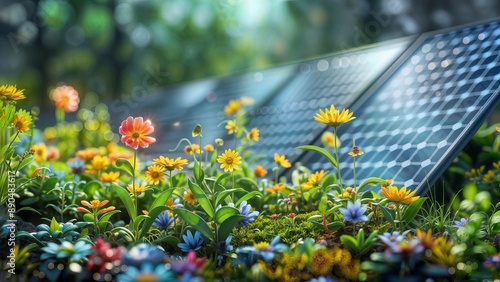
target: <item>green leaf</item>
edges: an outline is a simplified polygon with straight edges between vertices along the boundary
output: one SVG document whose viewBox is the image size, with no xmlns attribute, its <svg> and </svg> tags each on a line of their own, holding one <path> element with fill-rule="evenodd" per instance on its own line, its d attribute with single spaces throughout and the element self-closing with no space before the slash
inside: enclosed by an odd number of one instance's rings
<svg viewBox="0 0 500 282">
<path fill-rule="evenodd" d="M 40 246 L 45 246 L 45 243 L 41 241 L 37 238 L 28 232 L 24 231 L 19 231 L 17 232 L 16 233 L 16 237 L 17 239 L 22 238 L 27 238 L 31 241 L 39 245 Z"/>
<path fill-rule="evenodd" d="M 168 209 L 168 207 L 164 205 L 160 205 L 150 209 L 148 213 L 149 217 L 145 220 L 143 225 L 141 227 L 139 234 L 139 238 L 140 238 L 144 237 L 151 227 L 154 222 L 154 220 L 158 217 L 160 213 Z"/>
<path fill-rule="evenodd" d="M 190 180 L 188 180 L 188 185 L 195 198 L 199 201 L 198 202 L 205 212 L 212 218 L 213 218 L 214 214 L 214 209 L 212 205 L 204 191 L 195 183 Z"/>
<path fill-rule="evenodd" d="M 83 216 L 83 218 L 86 222 L 93 223 L 94 223 L 94 218 L 93 214 L 87 213 L 86 212 Z"/>
<path fill-rule="evenodd" d="M 358 244 L 357 246 L 357 241 L 354 237 L 347 235 L 342 235 L 340 238 L 341 241 L 344 246 L 349 250 L 357 254 L 359 251 L 360 250 Z"/>
<path fill-rule="evenodd" d="M 260 192 L 256 191 L 252 191 L 240 198 L 235 204 L 235 206 L 239 206 L 240 203 L 244 201 L 246 201 L 256 196 L 261 197 L 262 197 L 262 194 Z"/>
<path fill-rule="evenodd" d="M 127 242 L 131 242 L 134 241 L 134 236 L 132 232 L 126 228 L 124 227 L 116 227 L 111 230 L 111 233 L 115 235 L 116 237 L 116 234 L 120 234 Z"/>
<path fill-rule="evenodd" d="M 235 189 L 231 189 L 225 190 L 223 191 L 218 194 L 216 199 L 215 206 L 216 207 L 229 195 L 236 192 L 246 192 L 246 190 L 239 188 L 233 188 Z"/>
<path fill-rule="evenodd" d="M 173 210 L 181 219 L 198 231 L 208 239 L 214 242 L 215 241 L 215 237 L 207 223 L 198 215 L 192 212 L 185 209 L 177 208 Z"/>
<path fill-rule="evenodd" d="M 234 215 L 224 220 L 220 226 L 218 230 L 217 238 L 217 242 L 221 242 L 225 240 L 240 221 L 245 218 L 245 216 L 240 214 L 238 215 Z"/>
<path fill-rule="evenodd" d="M 154 241 L 150 242 L 152 243 L 150 244 L 157 245 L 164 242 L 172 246 L 176 247 L 180 242 L 180 241 L 177 237 L 169 235 L 168 236 L 164 236 L 154 240 Z"/>
<path fill-rule="evenodd" d="M 216 180 L 214 188 L 218 186 L 218 185 L 222 185 L 223 187 L 223 180 L 224 180 L 230 176 L 231 176 L 231 173 L 230 172 L 226 172 L 226 173 L 220 175 Z"/>
<path fill-rule="evenodd" d="M 408 223 L 412 221 L 420 210 L 422 206 L 426 199 L 427 198 L 419 198 L 408 206 L 404 212 L 403 216 L 402 217 L 402 221 Z"/>
<path fill-rule="evenodd" d="M 42 213 L 39 213 L 41 212 L 31 207 L 27 206 L 26 206 L 24 207 L 23 207 L 19 209 L 16 210 L 16 214 L 17 213 L 21 211 L 25 211 L 23 210 L 34 212 L 40 214 L 38 215 L 42 215 Z"/>
<path fill-rule="evenodd" d="M 388 208 L 382 205 L 378 205 L 378 207 L 381 211 L 385 219 L 391 224 L 393 228 L 396 228 L 396 223 L 394 222 L 394 218 L 393 214 L 395 212 L 388 209 Z"/>
<path fill-rule="evenodd" d="M 315 152 L 320 154 L 324 156 L 334 167 L 338 169 L 338 164 L 333 155 L 324 149 L 320 147 L 312 145 L 303 145 L 295 148 L 298 149 Z"/>
<path fill-rule="evenodd" d="M 133 221 L 136 217 L 136 209 L 131 197 L 131 196 L 128 191 L 124 188 L 115 184 L 111 184 L 114 189 L 115 193 L 120 199 L 123 203 L 130 217 Z"/>
<path fill-rule="evenodd" d="M 358 193 L 362 190 L 367 186 L 369 185 L 373 185 L 380 184 L 385 182 L 386 181 L 382 179 L 377 177 L 371 177 L 366 179 L 357 187 L 357 191 Z"/>
<path fill-rule="evenodd" d="M 84 191 L 87 196 L 93 196 L 96 191 L 103 188 L 102 184 L 98 181 L 94 181 L 87 182 L 83 188 Z"/>
<path fill-rule="evenodd" d="M 48 179 L 43 183 L 41 190 L 44 191 L 49 191 L 53 189 L 55 189 L 54 188 L 58 182 L 59 179 L 56 177 L 52 177 Z"/>
<path fill-rule="evenodd" d="M 102 215 L 98 220 L 98 224 L 99 228 L 101 231 L 105 230 L 107 223 L 112 215 L 122 212 L 118 210 L 114 210 L 109 212 L 108 212 Z"/>
<path fill-rule="evenodd" d="M 322 196 L 322 197 L 319 204 L 318 209 L 321 213 L 325 213 L 327 209 L 328 205 L 327 207 L 328 197 L 326 196 Z"/>
<path fill-rule="evenodd" d="M 156 199 L 150 207 L 150 211 L 156 207 L 161 206 L 165 206 L 168 200 L 175 189 L 173 188 L 169 188 L 161 193 Z"/>
<path fill-rule="evenodd" d="M 22 169 L 32 162 L 34 160 L 35 156 L 34 155 L 30 155 L 28 156 L 23 160 L 22 161 L 20 164 L 18 164 L 17 170 L 21 170 Z"/>
<path fill-rule="evenodd" d="M 148 218 L 150 216 L 144 215 L 139 215 L 135 218 L 134 223 L 134 230 L 139 230 L 140 223 L 144 220 Z"/>
<path fill-rule="evenodd" d="M 194 168 L 193 170 L 196 181 L 200 186 L 203 180 L 204 180 L 204 176 L 205 174 L 199 163 L 199 162 L 196 161 L 194 164 Z"/>
<path fill-rule="evenodd" d="M 50 228 L 51 233 L 54 233 L 56 231 L 61 231 L 61 228 L 59 224 L 55 218 L 54 216 L 51 221 Z"/>
<path fill-rule="evenodd" d="M 40 198 L 38 197 L 31 197 L 23 199 L 20 203 L 20 205 L 27 206 L 28 206 L 36 202 L 40 201 Z"/>
<path fill-rule="evenodd" d="M 53 208 L 58 214 L 61 214 L 61 208 L 53 204 L 48 204 L 45 206 Z"/>
<path fill-rule="evenodd" d="M 463 191 L 463 195 L 465 199 L 472 201 L 474 200 L 474 198 L 478 191 L 477 190 L 477 186 L 473 183 L 467 183 L 464 188 Z"/>
<path fill-rule="evenodd" d="M 116 160 L 116 166 L 120 168 L 124 171 L 128 173 L 131 176 L 135 175 L 134 174 L 134 169 L 132 165 L 128 160 L 123 158 L 120 158 Z"/>
<path fill-rule="evenodd" d="M 225 220 L 234 215 L 239 215 L 240 213 L 241 212 L 237 209 L 233 207 L 228 206 L 224 206 L 217 210 L 214 217 L 214 220 L 216 224 L 222 224 Z"/>
<path fill-rule="evenodd" d="M 186 175 L 183 171 L 182 173 L 178 173 L 172 176 L 172 180 L 173 186 L 172 188 L 176 187 L 180 187 L 184 182 L 186 177 Z"/>
</svg>

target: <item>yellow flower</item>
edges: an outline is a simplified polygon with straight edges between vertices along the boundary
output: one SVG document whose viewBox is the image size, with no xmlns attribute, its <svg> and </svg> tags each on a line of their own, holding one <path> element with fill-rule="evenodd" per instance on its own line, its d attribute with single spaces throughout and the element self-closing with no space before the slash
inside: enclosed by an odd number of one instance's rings
<svg viewBox="0 0 500 282">
<path fill-rule="evenodd" d="M 145 174 L 146 181 L 150 184 L 156 185 L 159 184 L 160 181 L 164 181 L 164 173 L 163 173 L 165 169 L 164 167 L 156 165 L 153 165 L 148 167 L 148 171 Z"/>
<path fill-rule="evenodd" d="M 486 182 L 493 182 L 495 179 L 495 174 L 493 170 L 488 170 L 487 174 L 483 176 L 483 181 Z"/>
<path fill-rule="evenodd" d="M 241 102 L 237 100 L 230 100 L 228 104 L 226 105 L 224 109 L 224 113 L 228 116 L 234 115 L 242 106 Z"/>
<path fill-rule="evenodd" d="M 342 276 L 350 281 L 354 281 L 358 280 L 358 278 L 360 271 L 360 263 L 359 259 L 352 259 L 354 260 L 350 260 L 350 263 L 346 265 L 339 268 L 340 272 Z"/>
<path fill-rule="evenodd" d="M 316 172 L 309 177 L 307 182 L 301 185 L 303 190 L 308 190 L 317 185 L 323 177 L 324 175 L 324 170 L 320 170 L 322 171 Z"/>
<path fill-rule="evenodd" d="M 108 207 L 99 211 L 96 211 L 106 205 L 109 201 L 107 200 L 102 201 L 95 199 L 97 200 L 93 200 L 90 202 L 83 200 L 81 202 L 82 205 L 92 209 L 92 212 L 86 208 L 82 207 L 77 207 L 77 211 L 82 212 L 89 213 L 93 213 L 99 215 L 111 211 L 115 209 L 115 207 L 113 206 Z"/>
<path fill-rule="evenodd" d="M 258 262 L 262 270 L 267 277 L 271 280 L 278 280 L 282 277 L 283 273 L 283 270 L 281 266 L 270 263 L 267 263 L 261 260 L 258 261 Z"/>
<path fill-rule="evenodd" d="M 174 160 L 167 157 L 159 156 L 159 158 L 155 159 L 153 159 L 153 164 L 161 166 L 170 171 L 174 170 L 175 169 L 182 170 L 184 165 L 185 165 L 189 162 L 185 159 L 183 159 L 179 157 Z"/>
<path fill-rule="evenodd" d="M 224 172 L 236 170 L 240 169 L 239 165 L 242 163 L 241 160 L 241 155 L 240 157 L 237 151 L 231 149 L 227 149 L 224 153 L 217 158 L 217 162 L 221 163 L 220 168 L 225 170 L 224 171 Z"/>
<path fill-rule="evenodd" d="M 254 170 L 254 172 L 255 176 L 260 177 L 265 177 L 263 176 L 267 175 L 267 173 L 268 171 L 264 169 L 261 165 L 257 165 Z"/>
<path fill-rule="evenodd" d="M 285 168 L 287 168 L 291 167 L 291 166 L 290 162 L 286 159 L 285 155 L 280 155 L 277 153 L 275 153 L 274 156 L 275 163 L 279 166 L 281 166 Z"/>
<path fill-rule="evenodd" d="M 432 237 L 432 229 L 430 229 L 426 232 L 423 231 L 418 228 L 416 230 L 416 236 L 420 242 L 422 246 L 424 246 L 425 249 L 428 249 L 432 247 L 435 241 L 434 240 Z"/>
<path fill-rule="evenodd" d="M 329 131 L 325 131 L 322 135 L 321 138 L 322 144 L 327 147 L 330 148 L 336 148 L 340 147 L 341 143 L 340 139 L 333 133 Z"/>
<path fill-rule="evenodd" d="M 193 155 L 194 153 L 199 154 L 201 154 L 201 150 L 199 145 L 197 144 L 193 144 L 185 146 L 184 151 L 185 153 L 189 155 Z"/>
<path fill-rule="evenodd" d="M 500 127 L 496 127 L 496 131 L 499 132 L 500 132 Z"/>
<path fill-rule="evenodd" d="M 348 153 L 349 155 L 354 157 L 359 156 L 363 154 L 364 154 L 364 152 L 360 150 L 358 146 L 353 146 L 352 149 L 352 151 Z"/>
<path fill-rule="evenodd" d="M 40 144 L 33 145 L 32 148 L 34 151 L 35 156 L 35 160 L 36 162 L 40 163 L 46 160 L 47 158 L 48 151 L 46 145 L 43 143 L 38 143 Z"/>
<path fill-rule="evenodd" d="M 80 159 L 84 161 L 87 161 L 92 159 L 99 154 L 99 150 L 96 148 L 88 148 L 86 149 L 77 151 L 76 154 L 76 158 Z"/>
<path fill-rule="evenodd" d="M 27 132 L 30 128 L 30 127 L 32 120 L 31 116 L 28 112 L 23 109 L 21 109 L 13 116 L 12 127 L 19 133 L 23 133 Z"/>
<path fill-rule="evenodd" d="M 135 183 L 135 195 L 139 195 L 144 192 L 148 190 L 148 189 L 145 183 L 141 185 L 139 183 Z M 134 190 L 132 185 L 130 184 L 128 186 L 127 184 L 127 189 L 133 196 L 134 194 Z"/>
<path fill-rule="evenodd" d="M 250 140 L 252 140 L 256 142 L 259 141 L 259 130 L 256 128 L 252 128 L 250 132 L 247 133 L 247 138 Z"/>
<path fill-rule="evenodd" d="M 451 267 L 455 266 L 455 262 L 456 258 L 454 254 L 451 251 L 453 244 L 452 242 L 441 236 L 435 240 L 435 241 L 432 247 L 431 248 L 432 254 L 430 258 L 433 262 L 437 263 L 437 264 Z"/>
<path fill-rule="evenodd" d="M 120 172 L 110 172 L 108 173 L 102 173 L 100 179 L 101 182 L 104 183 L 109 183 L 116 182 L 120 175 Z"/>
<path fill-rule="evenodd" d="M 312 255 L 311 261 L 311 265 L 310 270 L 313 275 L 318 276 L 325 276 L 329 274 L 333 267 L 333 257 L 329 249 L 320 249 L 315 251 Z"/>
<path fill-rule="evenodd" d="M 471 179 L 472 180 L 476 178 L 480 178 L 485 169 L 485 167 L 484 165 L 477 169 L 473 168 L 470 172 L 465 172 L 465 176 Z"/>
<path fill-rule="evenodd" d="M 110 163 L 108 157 L 104 156 L 96 156 L 91 160 L 91 164 L 86 166 L 87 171 L 94 174 L 98 171 L 107 169 Z"/>
<path fill-rule="evenodd" d="M 332 127 L 337 127 L 341 124 L 346 123 L 350 121 L 355 119 L 355 117 L 352 117 L 353 113 L 346 109 L 342 109 L 342 112 L 339 112 L 339 110 L 336 110 L 334 105 L 332 104 L 329 109 L 325 107 L 325 111 L 324 111 L 320 109 L 320 113 L 317 113 L 314 119 L 319 122 L 326 124 Z"/>
<path fill-rule="evenodd" d="M 225 127 L 225 129 L 229 130 L 228 131 L 229 136 L 230 135 L 234 133 L 237 133 L 238 131 L 238 127 L 237 127 L 235 122 L 231 120 L 229 121 L 228 121 Z"/>
<path fill-rule="evenodd" d="M 212 144 L 208 144 L 204 146 L 204 150 L 207 152 L 213 152 L 215 149 L 213 145 Z"/>
<path fill-rule="evenodd" d="M 13 104 L 11 103 L 16 103 L 17 100 L 20 100 L 25 98 L 24 93 L 23 95 L 24 90 L 17 89 L 16 85 L 1 85 L 0 88 L 0 100 L 5 100 L 7 104 L 8 103 Z"/>
<path fill-rule="evenodd" d="M 196 197 L 194 195 L 191 190 L 186 191 L 188 192 L 184 192 L 184 196 L 183 197 L 184 201 L 192 205 L 194 205 L 197 201 Z"/>
<path fill-rule="evenodd" d="M 413 195 L 417 192 L 408 190 L 407 192 L 405 185 L 400 190 L 395 186 L 389 186 L 388 190 L 386 187 L 382 186 L 382 190 L 381 188 L 382 193 L 386 199 L 395 203 L 411 204 L 412 203 L 420 198 L 420 196 L 417 196 L 413 197 Z"/>
<path fill-rule="evenodd" d="M 270 188 L 266 188 L 266 191 L 269 193 L 276 193 L 280 192 L 286 188 L 286 186 L 284 183 L 283 185 L 275 184 L 274 187 Z"/>
</svg>

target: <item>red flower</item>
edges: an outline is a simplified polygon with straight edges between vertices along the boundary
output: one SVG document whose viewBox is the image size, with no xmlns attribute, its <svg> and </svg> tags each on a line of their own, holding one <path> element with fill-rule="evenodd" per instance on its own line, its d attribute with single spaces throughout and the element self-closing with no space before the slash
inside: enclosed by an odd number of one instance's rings
<svg viewBox="0 0 500 282">
<path fill-rule="evenodd" d="M 152 143 L 156 142 L 156 139 L 147 135 L 154 132 L 154 128 L 149 120 L 144 121 L 142 117 L 135 118 L 129 117 L 122 122 L 118 132 L 122 135 L 121 140 L 124 144 L 136 150 L 137 150 L 139 146 L 143 148 L 147 148 Z"/>
<path fill-rule="evenodd" d="M 87 270 L 90 271 L 102 273 L 106 270 L 106 264 L 111 263 L 115 266 L 119 265 L 119 261 L 121 258 L 121 251 L 117 248 L 111 248 L 111 245 L 103 240 L 104 239 L 100 238 L 95 242 L 95 246 L 91 249 L 95 252 L 90 255 L 87 265 Z"/>
</svg>

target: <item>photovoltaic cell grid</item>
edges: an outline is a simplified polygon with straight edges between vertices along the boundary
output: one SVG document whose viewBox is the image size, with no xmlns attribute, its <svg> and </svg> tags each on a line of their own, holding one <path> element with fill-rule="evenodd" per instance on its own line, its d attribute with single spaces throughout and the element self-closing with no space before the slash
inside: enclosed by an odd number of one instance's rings
<svg viewBox="0 0 500 282">
<path fill-rule="evenodd" d="M 364 95 L 369 97 L 358 101 L 352 108 L 357 119 L 338 128 L 339 136 L 344 146 L 340 149 L 341 169 L 344 180 L 353 184 L 353 158 L 347 154 L 351 149 L 350 145 L 353 139 L 365 154 L 357 157 L 356 168 L 358 182 L 368 177 L 375 176 L 394 180 L 396 185 L 415 189 L 422 195 L 433 184 L 469 140 L 488 114 L 496 105 L 499 99 L 498 89 L 500 85 L 500 25 L 497 21 L 490 23 L 423 37 L 414 44 L 406 58 L 385 82 L 376 85 Z M 314 171 L 323 169 L 333 171 L 331 165 L 317 155 L 305 154 L 303 162 Z"/>
<path fill-rule="evenodd" d="M 331 104 L 338 106 L 347 106 L 352 104 L 375 79 L 379 77 L 382 73 L 409 45 L 408 39 L 398 41 L 360 50 L 337 54 L 305 62 L 299 64 L 296 72 L 287 84 L 263 106 L 257 108 L 250 112 L 250 121 L 247 128 L 257 127 L 260 132 L 260 141 L 252 145 L 252 151 L 256 154 L 264 154 L 270 162 L 268 168 L 272 167 L 272 156 L 276 152 L 287 157 L 292 162 L 297 161 L 303 151 L 295 150 L 297 146 L 311 144 L 326 127 L 316 122 L 313 118 L 318 109 L 327 107 Z"/>
</svg>

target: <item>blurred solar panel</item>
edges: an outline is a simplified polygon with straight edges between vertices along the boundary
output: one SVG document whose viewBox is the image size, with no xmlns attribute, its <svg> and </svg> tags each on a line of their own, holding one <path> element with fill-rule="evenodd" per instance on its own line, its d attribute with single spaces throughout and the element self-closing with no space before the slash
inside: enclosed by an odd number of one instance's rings
<svg viewBox="0 0 500 282">
<path fill-rule="evenodd" d="M 339 136 L 344 144 L 349 144 L 353 138 L 365 154 L 359 157 L 357 163 L 357 180 L 373 176 L 396 180 L 394 184 L 416 189 L 420 195 L 425 193 L 429 185 L 434 183 L 469 140 L 499 100 L 500 74 L 500 22 L 493 22 L 434 34 L 426 34 L 420 37 L 395 65 L 357 101 L 351 107 L 358 119 L 339 127 Z M 346 154 L 352 149 L 349 145 L 340 149 L 341 167 L 344 179 L 349 183 L 353 183 L 352 157 Z M 307 153 L 300 159 L 314 170 L 332 170 L 331 166 L 318 156 Z"/>
</svg>

